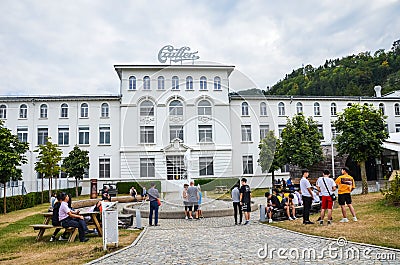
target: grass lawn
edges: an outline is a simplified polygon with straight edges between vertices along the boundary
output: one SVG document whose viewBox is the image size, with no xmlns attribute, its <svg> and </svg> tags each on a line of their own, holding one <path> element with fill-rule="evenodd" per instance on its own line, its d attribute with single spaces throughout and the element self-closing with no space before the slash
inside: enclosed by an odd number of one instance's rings
<svg viewBox="0 0 400 265">
<path fill-rule="evenodd" d="M 354 206 L 358 220 L 358 222 L 353 222 L 351 214 L 346 206 L 349 223 L 339 223 L 342 217 L 341 210 L 337 202 L 333 211 L 333 217 L 334 223 L 330 226 L 326 225 L 327 216 L 325 219 L 325 224 L 321 226 L 317 224 L 318 214 L 311 215 L 310 220 L 317 223 L 314 225 L 303 225 L 301 217 L 294 221 L 273 222 L 271 225 L 299 232 L 309 234 L 333 238 L 344 237 L 348 240 L 352 241 L 365 243 L 400 249 L 400 239 L 398 235 L 400 224 L 400 207 L 386 206 L 383 200 L 383 196 L 379 193 L 371 193 L 367 195 L 360 195 L 352 196 L 353 201 L 352 205 Z"/>
<path fill-rule="evenodd" d="M 0 215 L 0 264 L 33 264 L 37 265 L 42 264 L 83 264 L 100 257 L 108 253 L 103 251 L 102 238 L 89 236 L 90 240 L 84 243 L 80 243 L 78 237 L 74 243 L 68 243 L 65 241 L 48 242 L 54 230 L 46 230 L 42 241 L 36 243 L 35 238 L 37 234 L 29 225 L 43 223 L 43 217 L 40 213 L 47 211 L 48 203 L 35 207 Z M 119 249 L 129 245 L 136 239 L 140 232 L 131 230 L 123 230 L 119 229 Z M 114 248 L 112 251 L 118 250 Z"/>
</svg>

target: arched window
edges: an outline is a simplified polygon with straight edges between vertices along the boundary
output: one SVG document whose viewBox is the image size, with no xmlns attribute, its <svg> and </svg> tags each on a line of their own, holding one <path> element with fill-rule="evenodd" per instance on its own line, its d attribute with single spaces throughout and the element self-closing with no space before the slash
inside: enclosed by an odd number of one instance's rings
<svg viewBox="0 0 400 265">
<path fill-rule="evenodd" d="M 171 115 L 175 115 L 182 116 L 183 114 L 183 104 L 178 100 L 173 100 L 169 105 L 169 114 Z"/>
<path fill-rule="evenodd" d="M 109 117 L 109 104 L 107 103 L 103 103 L 101 106 L 101 116 L 102 118 L 106 118 Z"/>
<path fill-rule="evenodd" d="M 284 116 L 285 114 L 285 104 L 283 102 L 279 102 L 281 103 L 278 103 L 278 115 L 280 116 Z"/>
<path fill-rule="evenodd" d="M 86 103 L 82 103 L 81 106 L 81 118 L 87 118 L 88 116 L 88 104 Z"/>
<path fill-rule="evenodd" d="M 221 90 L 221 78 L 217 76 L 214 78 L 214 90 Z"/>
<path fill-rule="evenodd" d="M 265 102 L 261 102 L 260 105 L 260 115 L 263 116 L 267 116 L 267 106 Z"/>
<path fill-rule="evenodd" d="M 204 76 L 203 75 L 200 79 L 200 90 L 207 90 L 207 78 Z"/>
<path fill-rule="evenodd" d="M 3 104 L 1 105 L 0 106 L 0 119 L 6 119 L 7 117 L 7 106 Z"/>
<path fill-rule="evenodd" d="M 164 90 L 165 88 L 165 80 L 163 76 L 159 76 L 158 79 L 158 90 Z"/>
<path fill-rule="evenodd" d="M 337 107 L 336 103 L 331 103 L 331 116 L 336 116 L 337 114 Z"/>
<path fill-rule="evenodd" d="M 186 90 L 193 90 L 193 78 L 191 76 L 187 76 L 186 81 Z"/>
<path fill-rule="evenodd" d="M 149 76 L 145 76 L 143 79 L 143 89 L 146 90 L 150 90 L 150 78 Z"/>
<path fill-rule="evenodd" d="M 201 100 L 198 104 L 198 115 L 212 115 L 212 110 L 211 103 L 207 100 Z"/>
<path fill-rule="evenodd" d="M 68 105 L 66 103 L 62 103 L 64 104 L 61 104 L 60 115 L 61 118 L 67 118 L 68 116 Z"/>
<path fill-rule="evenodd" d="M 383 103 L 380 103 L 379 105 L 379 109 L 380 109 L 383 115 L 385 115 L 385 107 Z"/>
<path fill-rule="evenodd" d="M 319 116 L 321 115 L 320 108 L 320 104 L 317 102 L 315 102 L 314 105 L 314 114 L 315 116 Z"/>
<path fill-rule="evenodd" d="M 395 115 L 400 115 L 400 104 L 398 103 L 396 103 L 394 107 L 395 111 Z"/>
<path fill-rule="evenodd" d="M 177 76 L 173 76 L 172 79 L 172 90 L 179 90 L 179 78 Z"/>
<path fill-rule="evenodd" d="M 46 118 L 48 117 L 47 112 L 48 114 L 48 108 L 46 104 L 42 104 L 40 107 L 40 118 Z"/>
<path fill-rule="evenodd" d="M 135 76 L 131 76 L 130 78 L 129 76 L 129 90 L 136 90 L 136 78 Z"/>
<path fill-rule="evenodd" d="M 20 110 L 19 117 L 22 119 L 26 119 L 27 117 L 27 113 L 28 109 L 26 104 L 21 104 L 20 106 Z"/>
<path fill-rule="evenodd" d="M 298 114 L 303 113 L 303 104 L 301 102 L 297 102 L 296 105 L 296 113 Z"/>
<path fill-rule="evenodd" d="M 249 114 L 249 107 L 247 102 L 243 102 L 241 106 L 242 116 L 248 116 Z"/>
<path fill-rule="evenodd" d="M 144 100 L 140 105 L 140 116 L 154 116 L 154 103 L 149 100 Z"/>
</svg>

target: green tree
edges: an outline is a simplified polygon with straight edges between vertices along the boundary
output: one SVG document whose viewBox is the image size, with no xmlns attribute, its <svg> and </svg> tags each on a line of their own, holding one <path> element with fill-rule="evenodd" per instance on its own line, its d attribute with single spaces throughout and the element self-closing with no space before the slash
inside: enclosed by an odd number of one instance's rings
<svg viewBox="0 0 400 265">
<path fill-rule="evenodd" d="M 49 136 L 45 145 L 39 145 L 39 148 L 33 152 L 39 152 L 38 160 L 35 164 L 35 169 L 38 173 L 42 174 L 42 204 L 43 202 L 43 178 L 49 178 L 49 198 L 51 198 L 52 188 L 52 177 L 59 174 L 61 168 L 59 162 L 61 161 L 62 151 L 59 149 L 57 144 L 53 144 Z"/>
<path fill-rule="evenodd" d="M 385 117 L 380 110 L 370 105 L 353 104 L 353 105 L 345 109 L 343 113 L 338 114 L 338 119 L 333 123 L 338 133 L 336 139 L 336 147 L 339 154 L 340 155 L 348 154 L 360 166 L 362 182 L 362 194 L 368 194 L 368 188 L 365 164 L 366 160 L 371 157 L 375 158 L 380 156 L 383 149 L 382 144 L 384 140 L 388 138 L 388 133 L 385 129 Z"/>
<path fill-rule="evenodd" d="M 23 164 L 27 164 L 27 160 L 25 154 L 28 149 L 28 143 L 20 142 L 17 136 L 12 134 L 10 130 L 3 126 L 4 122 L 0 119 L 0 182 L 4 188 L 3 198 L 4 210 L 4 214 L 6 214 L 6 183 L 12 180 L 17 180 L 21 179 L 22 174 L 22 170 L 18 167 Z"/>
<path fill-rule="evenodd" d="M 319 162 L 323 159 L 323 154 L 320 140 L 322 139 L 322 134 L 319 132 L 317 123 L 310 117 L 306 118 L 301 114 L 297 114 L 290 120 L 288 117 L 286 126 L 283 130 L 281 135 L 282 141 L 280 149 L 282 162 L 289 164 L 296 165 L 303 168 L 305 167 L 309 167 Z"/>
<path fill-rule="evenodd" d="M 71 152 L 70 152 L 68 157 L 64 158 L 63 163 L 63 169 L 64 167 L 66 173 L 70 176 L 75 177 L 76 183 L 76 196 L 78 196 L 78 180 L 83 178 L 84 174 L 85 174 L 85 170 L 89 169 L 90 164 L 89 161 L 89 151 L 83 150 L 82 150 L 77 146 L 75 146 Z"/>
<path fill-rule="evenodd" d="M 280 140 L 275 137 L 274 131 L 270 130 L 267 134 L 265 138 L 260 141 L 259 148 L 260 150 L 258 162 L 262 169 L 262 172 L 268 172 L 272 174 L 272 183 L 274 183 L 274 171 L 279 169 L 282 165 L 280 157 Z"/>
</svg>

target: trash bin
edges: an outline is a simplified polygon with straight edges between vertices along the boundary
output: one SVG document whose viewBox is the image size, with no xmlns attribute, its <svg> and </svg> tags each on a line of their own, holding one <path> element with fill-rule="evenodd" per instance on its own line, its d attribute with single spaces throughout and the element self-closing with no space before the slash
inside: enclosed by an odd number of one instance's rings
<svg viewBox="0 0 400 265">
<path fill-rule="evenodd" d="M 97 197 L 97 179 L 93 179 L 89 180 L 91 181 L 91 187 L 90 198 L 92 199 L 96 199 Z"/>
</svg>

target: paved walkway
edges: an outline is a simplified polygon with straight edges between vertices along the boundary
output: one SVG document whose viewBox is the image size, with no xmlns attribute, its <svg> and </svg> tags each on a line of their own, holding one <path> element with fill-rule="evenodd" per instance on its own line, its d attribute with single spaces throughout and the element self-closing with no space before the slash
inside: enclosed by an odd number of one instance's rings
<svg viewBox="0 0 400 265">
<path fill-rule="evenodd" d="M 102 264 L 106 265 L 115 264 L 213 264 L 354 264 L 400 264 L 400 251 L 350 243 L 344 239 L 332 240 L 298 234 L 253 221 L 249 226 L 233 226 L 233 217 L 221 217 L 204 219 L 197 221 L 189 221 L 182 219 L 168 220 L 160 220 L 160 227 L 148 227 L 136 245 L 132 245 L 124 250 L 94 262 L 93 264 Z M 258 211 L 252 214 L 252 220 L 258 220 Z"/>
</svg>

